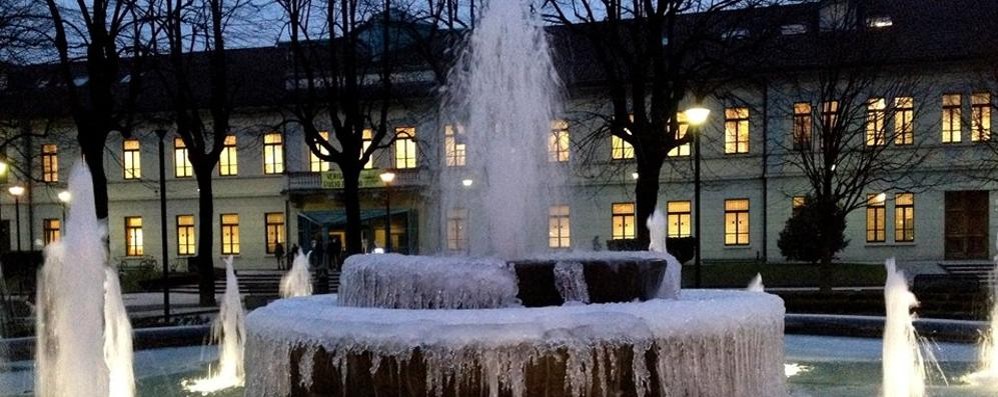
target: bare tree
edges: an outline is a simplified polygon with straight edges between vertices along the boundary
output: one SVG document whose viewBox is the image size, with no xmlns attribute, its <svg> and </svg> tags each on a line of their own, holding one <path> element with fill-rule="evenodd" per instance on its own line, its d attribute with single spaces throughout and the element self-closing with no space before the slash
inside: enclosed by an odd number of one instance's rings
<svg viewBox="0 0 998 397">
<path fill-rule="evenodd" d="M 591 132 L 592 137 L 580 139 L 580 143 L 597 144 L 612 135 L 633 147 L 638 174 L 635 187 L 636 215 L 638 219 L 647 219 L 654 211 L 659 190 L 661 170 L 670 150 L 690 142 L 693 136 L 681 134 L 681 123 L 677 116 L 683 103 L 701 99 L 737 71 L 731 60 L 740 60 L 740 67 L 769 33 L 769 26 L 753 23 L 753 10 L 772 2 L 761 0 L 721 0 L 713 1 L 691 0 L 546 0 L 543 4 L 545 19 L 554 24 L 568 26 L 570 34 L 582 38 L 592 58 L 591 64 L 582 66 L 592 68 L 599 75 L 597 84 L 605 88 L 605 99 L 596 103 L 597 110 L 588 112 L 589 116 L 600 115 Z M 649 234 L 645 222 L 637 222 L 637 239 L 647 245 Z"/>
</svg>

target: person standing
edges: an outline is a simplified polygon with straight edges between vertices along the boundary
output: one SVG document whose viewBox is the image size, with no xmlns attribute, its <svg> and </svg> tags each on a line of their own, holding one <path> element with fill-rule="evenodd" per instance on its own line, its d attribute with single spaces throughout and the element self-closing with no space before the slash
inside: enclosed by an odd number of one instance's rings
<svg viewBox="0 0 998 397">
<path fill-rule="evenodd" d="M 277 266 L 278 270 L 284 270 L 285 268 L 283 260 L 285 252 L 283 245 L 279 242 L 276 242 L 274 249 L 274 255 L 277 262 Z"/>
</svg>

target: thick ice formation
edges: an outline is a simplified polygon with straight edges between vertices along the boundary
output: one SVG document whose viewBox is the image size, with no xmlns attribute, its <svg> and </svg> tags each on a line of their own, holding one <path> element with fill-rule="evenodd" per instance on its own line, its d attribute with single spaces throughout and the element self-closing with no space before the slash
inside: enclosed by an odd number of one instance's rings
<svg viewBox="0 0 998 397">
<path fill-rule="evenodd" d="M 894 257 L 885 261 L 887 276 L 884 292 L 885 296 L 886 312 L 883 346 L 883 373 L 882 396 L 920 397 L 925 395 L 925 381 L 926 377 L 925 364 L 913 324 L 914 317 L 909 311 L 919 304 L 915 296 L 909 291 L 903 271 L 897 270 Z"/>
<path fill-rule="evenodd" d="M 656 208 L 654 214 L 647 219 L 646 224 L 649 229 L 651 242 L 648 250 L 666 260 L 667 265 L 666 270 L 659 288 L 658 297 L 666 299 L 674 299 L 678 298 L 680 292 L 682 279 L 681 272 L 681 265 L 676 258 L 667 251 L 666 219 L 659 209 Z"/>
<path fill-rule="evenodd" d="M 216 368 L 210 368 L 208 377 L 184 382 L 184 386 L 187 391 L 204 394 L 232 387 L 241 386 L 245 383 L 244 354 L 246 337 L 245 316 L 238 285 L 238 281 L 233 268 L 232 257 L 225 258 L 226 270 L 226 286 L 219 314 L 212 326 L 212 340 L 219 343 L 219 362 Z"/>
<path fill-rule="evenodd" d="M 308 256 L 300 252 L 295 257 L 291 269 L 282 278 L 280 285 L 280 297 L 285 298 L 312 295 L 312 289 L 311 278 L 309 270 Z"/>
<path fill-rule="evenodd" d="M 540 358 L 563 355 L 568 373 L 565 383 L 575 396 L 599 386 L 616 370 L 608 367 L 608 357 L 620 349 L 632 350 L 635 357 L 656 357 L 651 363 L 636 358 L 629 366 L 639 396 L 647 395 L 653 383 L 664 389 L 661 395 L 744 396 L 785 396 L 783 357 L 783 301 L 774 295 L 731 291 L 684 291 L 678 300 L 655 300 L 631 303 L 481 310 L 400 310 L 338 306 L 335 296 L 318 296 L 277 301 L 248 315 L 247 370 L 247 395 L 288 396 L 293 381 L 308 384 L 317 376 L 329 376 L 312 372 L 312 357 L 321 351 L 332 358 L 332 366 L 343 371 L 353 355 L 371 354 L 371 374 L 390 369 L 376 363 L 411 360 L 416 350 L 426 364 L 427 389 L 440 393 L 456 378 L 480 375 L 491 395 L 507 389 L 516 397 L 525 394 L 524 372 Z M 290 361 L 292 351 L 302 351 L 303 361 Z M 299 368 L 299 377 L 293 379 L 288 370 L 289 365 Z"/>
<path fill-rule="evenodd" d="M 396 254 L 372 254 L 368 255 L 354 255 L 347 259 L 343 267 L 340 290 L 341 304 L 347 306 L 419 309 L 471 309 L 519 306 L 517 280 L 511 266 L 499 259 L 448 257 L 408 256 Z"/>
<path fill-rule="evenodd" d="M 588 285 L 586 283 L 583 264 L 576 261 L 559 261 L 554 266 L 555 285 L 562 299 L 567 303 L 589 303 Z"/>
<path fill-rule="evenodd" d="M 37 292 L 36 347 L 36 364 L 35 391 L 37 396 L 45 397 L 80 396 L 131 396 L 134 392 L 132 368 L 131 330 L 124 312 L 115 272 L 107 268 L 107 253 L 105 247 L 106 225 L 96 218 L 90 171 L 82 162 L 74 166 L 69 179 L 69 188 L 74 198 L 66 225 L 66 234 L 58 241 L 45 248 L 45 263 L 40 273 Z"/>
</svg>

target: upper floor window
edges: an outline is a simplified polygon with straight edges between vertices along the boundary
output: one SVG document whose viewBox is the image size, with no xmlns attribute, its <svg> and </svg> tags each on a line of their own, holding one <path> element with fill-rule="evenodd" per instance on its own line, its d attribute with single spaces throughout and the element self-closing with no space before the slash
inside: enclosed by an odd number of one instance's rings
<svg viewBox="0 0 998 397">
<path fill-rule="evenodd" d="M 724 237 L 725 245 L 748 245 L 750 236 L 749 221 L 749 199 L 730 199 L 725 201 L 725 235 Z"/>
<path fill-rule="evenodd" d="M 985 141 L 990 140 L 991 134 L 991 97 L 990 93 L 973 93 L 971 99 L 971 141 Z"/>
<path fill-rule="evenodd" d="M 895 122 L 895 136 L 894 141 L 896 145 L 908 145 L 913 144 L 914 132 L 914 101 L 912 97 L 897 97 L 895 101 L 894 124 Z"/>
<path fill-rule="evenodd" d="M 881 146 L 886 144 L 886 133 L 885 129 L 886 109 L 886 102 L 884 98 L 870 98 L 867 102 L 866 129 L 866 146 Z"/>
<path fill-rule="evenodd" d="M 448 124 L 444 126 L 445 165 L 451 167 L 462 166 L 466 166 L 466 143 L 463 142 L 464 133 L 465 133 L 463 125 L 459 124 Z"/>
<path fill-rule="evenodd" d="M 188 156 L 188 150 L 182 138 L 176 137 L 174 140 L 174 153 L 175 177 L 180 178 L 191 177 L 193 174 L 193 168 Z"/>
<path fill-rule="evenodd" d="M 802 148 L 809 147 L 811 142 L 813 125 L 812 108 L 810 102 L 798 102 L 793 105 L 793 122 L 792 131 L 793 143 L 795 148 Z"/>
<path fill-rule="evenodd" d="M 569 159 L 569 147 L 570 139 L 568 125 L 567 121 L 563 120 L 557 120 L 552 122 L 551 130 L 548 139 L 548 162 L 567 162 Z"/>
<path fill-rule="evenodd" d="M 678 127 L 674 134 L 674 138 L 678 141 L 686 137 L 689 127 L 687 116 L 684 111 L 676 114 L 676 121 Z M 690 156 L 690 143 L 686 142 L 673 148 L 666 155 L 672 157 L 683 156 Z"/>
<path fill-rule="evenodd" d="M 749 153 L 749 109 L 745 107 L 725 108 L 725 153 L 730 154 Z"/>
<path fill-rule="evenodd" d="M 895 242 L 913 242 L 915 239 L 915 228 L 914 219 L 915 215 L 914 202 L 914 193 L 898 193 L 895 197 Z"/>
<path fill-rule="evenodd" d="M 570 248 L 570 208 L 566 205 L 558 205 L 549 207 L 549 248 Z"/>
<path fill-rule="evenodd" d="M 793 196 L 792 199 L 792 216 L 796 217 L 804 207 L 807 203 L 806 196 Z"/>
<path fill-rule="evenodd" d="M 961 125 L 962 109 L 961 94 L 945 94 L 943 97 L 942 120 L 942 143 L 956 143 L 961 142 L 961 133 L 962 129 Z"/>
<path fill-rule="evenodd" d="M 263 149 L 264 153 L 264 174 L 278 174 L 283 173 L 284 169 L 283 142 L 283 137 L 280 133 L 272 132 L 264 135 L 264 145 Z"/>
<path fill-rule="evenodd" d="M 612 226 L 611 239 L 631 239 L 635 238 L 635 208 L 634 203 L 629 202 L 627 203 L 612 203 Z"/>
<path fill-rule="evenodd" d="M 616 135 L 611 135 L 611 159 L 615 160 L 628 159 L 634 158 L 634 150 L 632 145 Z"/>
<path fill-rule="evenodd" d="M 667 236 L 671 238 L 691 237 L 691 201 L 669 201 L 667 204 L 667 221 L 668 225 Z"/>
<path fill-rule="evenodd" d="M 125 240 L 126 256 L 139 256 L 144 255 L 142 222 L 142 217 L 125 217 Z"/>
<path fill-rule="evenodd" d="M 822 113 L 821 117 L 822 125 L 822 129 L 827 132 L 832 130 L 837 127 L 840 109 L 839 108 L 839 101 L 824 101 L 822 104 Z"/>
<path fill-rule="evenodd" d="M 141 163 L 140 142 L 136 139 L 127 139 L 123 141 L 124 179 L 128 180 L 141 178 Z"/>
<path fill-rule="evenodd" d="M 224 255 L 238 255 L 240 252 L 239 225 L 239 214 L 220 214 L 221 240 L 221 253 Z"/>
<path fill-rule="evenodd" d="M 310 172 L 324 172 L 330 170 L 330 163 L 322 159 L 309 149 L 310 161 L 309 166 Z M 318 133 L 324 141 L 328 142 L 329 138 L 329 131 L 322 131 Z M 320 153 L 325 156 L 328 156 L 329 152 L 321 144 L 318 145 Z"/>
<path fill-rule="evenodd" d="M 396 134 L 395 149 L 395 168 L 402 169 L 409 169 L 417 167 L 417 149 L 415 139 L 416 130 L 415 127 L 400 127 L 395 129 Z"/>
<path fill-rule="evenodd" d="M 237 143 L 235 135 L 229 135 L 224 138 L 223 144 L 223 148 L 221 152 L 219 166 L 219 174 L 222 176 L 233 176 L 238 174 Z"/>
<path fill-rule="evenodd" d="M 42 147 L 42 177 L 44 182 L 58 182 L 59 163 L 58 162 L 58 149 L 56 144 L 44 144 Z"/>
<path fill-rule="evenodd" d="M 43 241 L 46 246 L 51 243 L 59 240 L 61 235 L 61 220 L 57 218 L 49 218 L 43 220 Z"/>
<path fill-rule="evenodd" d="M 368 150 L 373 143 L 373 130 L 368 128 L 362 130 L 362 141 L 361 156 Z M 363 168 L 366 169 L 372 169 L 374 166 L 374 159 L 373 154 L 364 165 Z"/>
<path fill-rule="evenodd" d="M 886 199 L 886 195 L 882 193 L 880 194 L 872 194 L 868 195 L 866 211 L 866 242 L 884 242 L 886 239 L 886 208 L 885 203 Z"/>
</svg>

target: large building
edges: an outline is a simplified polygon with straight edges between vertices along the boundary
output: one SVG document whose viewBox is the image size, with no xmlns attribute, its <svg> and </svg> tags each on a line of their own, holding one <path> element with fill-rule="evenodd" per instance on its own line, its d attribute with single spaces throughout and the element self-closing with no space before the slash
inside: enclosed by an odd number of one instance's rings
<svg viewBox="0 0 998 397">
<path fill-rule="evenodd" d="M 875 262 L 894 255 L 903 262 L 989 259 L 991 242 L 998 236 L 998 196 L 985 164 L 996 156 L 991 143 L 995 82 L 989 59 L 998 54 L 977 23 L 996 13 L 995 4 L 971 0 L 947 2 L 919 0 L 862 2 L 828 1 L 768 8 L 766 12 L 780 15 L 777 39 L 799 47 L 826 33 L 826 25 L 844 22 L 875 49 L 886 43 L 898 50 L 881 59 L 895 74 L 878 74 L 881 83 L 903 74 L 916 83 L 902 92 L 888 84 L 870 84 L 862 94 L 864 118 L 909 137 L 869 145 L 884 145 L 897 158 L 914 149 L 926 153 L 911 165 L 920 181 L 900 190 L 883 181 L 870 182 L 863 205 L 849 214 L 846 235 L 851 242 L 838 256 L 844 261 Z M 705 96 L 702 105 L 712 110 L 709 122 L 701 128 L 703 180 L 701 211 L 704 260 L 783 261 L 777 242 L 779 231 L 809 190 L 802 171 L 793 167 L 794 137 L 824 120 L 836 118 L 839 105 L 807 91 L 820 80 L 821 60 L 784 57 L 746 79 L 727 83 Z M 313 238 L 343 237 L 345 218 L 340 199 L 342 182 L 335 167 L 308 152 L 301 130 L 281 127 L 281 113 L 254 99 L 286 88 L 286 46 L 232 50 L 251 82 L 215 172 L 214 257 L 233 255 L 239 268 L 274 268 L 274 244 L 306 244 Z M 391 125 L 400 138 L 375 156 L 360 178 L 365 248 L 384 247 L 388 237 L 396 251 L 423 254 L 465 251 L 469 242 L 465 232 L 475 217 L 458 208 L 444 208 L 439 199 L 443 181 L 468 179 L 466 189 L 477 189 L 473 174 L 461 179 L 468 154 L 458 123 L 443 118 L 433 97 L 416 96 L 391 113 Z M 569 92 L 564 115 L 552 122 L 551 166 L 569 169 L 565 198 L 552 204 L 543 230 L 524 231 L 538 236 L 537 246 L 555 250 L 605 248 L 607 240 L 635 237 L 633 147 L 612 136 L 581 149 L 577 144 L 594 127 L 580 109 L 599 97 L 599 86 L 580 84 L 570 66 L 581 62 L 567 40 L 559 40 L 553 53 Z M 198 190 L 181 140 L 170 132 L 164 141 L 168 204 L 166 220 L 159 217 L 157 124 L 126 139 L 114 134 L 107 142 L 105 166 L 110 190 L 110 256 L 115 263 L 159 259 L 166 248 L 172 266 L 180 267 L 195 253 Z M 18 199 L 4 191 L 2 195 L 0 245 L 14 249 L 36 248 L 58 238 L 62 228 L 64 204 L 59 199 L 71 167 L 79 158 L 72 122 L 34 121 L 30 127 L 41 135 L 17 140 L 7 151 L 13 175 L 7 183 L 27 188 Z M 693 235 L 693 150 L 687 144 L 671 151 L 660 180 L 659 208 L 667 214 L 669 236 Z M 733 40 L 756 33 L 752 24 L 718 39 Z M 398 176 L 389 188 L 377 176 L 388 169 Z M 160 246 L 160 222 L 166 222 L 168 246 Z M 385 236 L 386 204 L 390 204 L 391 236 Z M 41 78 L 30 82 L 44 91 L 49 81 Z M 17 170 L 30 171 L 31 178 L 18 177 Z M 890 107 L 891 117 L 877 116 Z"/>
</svg>

